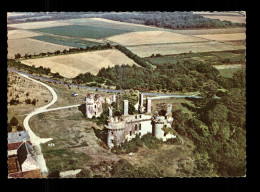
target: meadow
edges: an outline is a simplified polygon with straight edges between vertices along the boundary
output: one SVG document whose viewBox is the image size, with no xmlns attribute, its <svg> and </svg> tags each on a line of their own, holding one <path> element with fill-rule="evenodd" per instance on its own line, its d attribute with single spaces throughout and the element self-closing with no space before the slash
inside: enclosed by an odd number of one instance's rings
<svg viewBox="0 0 260 192">
<path fill-rule="evenodd" d="M 185 53 L 173 55 L 168 55 L 157 57 L 149 57 L 145 58 L 146 60 L 155 65 L 168 64 L 174 64 L 186 62 L 194 63 L 203 62 L 212 65 L 222 65 L 227 63 L 232 64 L 245 63 L 245 51 L 243 50 L 240 50 L 236 51 L 224 51 L 212 52 L 192 53 Z"/>
</svg>

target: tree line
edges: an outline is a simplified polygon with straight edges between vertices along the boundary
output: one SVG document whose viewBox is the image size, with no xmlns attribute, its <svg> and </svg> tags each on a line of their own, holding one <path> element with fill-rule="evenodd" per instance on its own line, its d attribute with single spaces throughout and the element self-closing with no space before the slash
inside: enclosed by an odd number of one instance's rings
<svg viewBox="0 0 260 192">
<path fill-rule="evenodd" d="M 42 56 L 40 57 L 49 56 L 53 56 L 63 54 L 69 54 L 74 53 L 85 52 L 99 50 L 111 49 L 113 47 L 109 43 L 102 45 L 98 45 L 90 47 L 88 46 L 85 48 L 79 47 L 81 48 L 69 48 L 68 50 L 64 49 L 63 51 L 57 50 L 53 52 L 49 52 L 36 54 L 32 55 L 27 53 L 23 56 L 19 53 L 15 54 L 15 59 L 18 59 L 25 58 L 25 59 L 37 57 Z"/>
</svg>

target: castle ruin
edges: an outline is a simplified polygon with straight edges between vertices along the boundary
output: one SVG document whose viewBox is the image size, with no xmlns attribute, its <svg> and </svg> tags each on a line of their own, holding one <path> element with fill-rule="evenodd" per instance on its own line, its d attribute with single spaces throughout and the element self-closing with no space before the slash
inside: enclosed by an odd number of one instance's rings
<svg viewBox="0 0 260 192">
<path fill-rule="evenodd" d="M 139 93 L 139 100 L 138 104 L 139 114 L 129 115 L 128 112 L 128 100 L 124 100 L 123 103 L 124 108 L 123 111 L 123 115 L 119 117 L 113 117 L 113 108 L 109 106 L 109 116 L 107 122 L 105 126 L 107 133 L 107 146 L 112 149 L 115 145 L 119 145 L 136 137 L 137 135 L 141 137 L 146 134 L 150 133 L 157 138 L 161 139 L 165 141 L 171 138 L 176 138 L 176 136 L 166 132 L 162 129 L 165 127 L 171 128 L 171 126 L 173 119 L 171 115 L 172 106 L 170 103 L 167 107 L 166 114 L 161 116 L 151 113 L 151 98 L 147 97 L 146 100 L 146 109 L 143 105 L 143 94 Z"/>
</svg>

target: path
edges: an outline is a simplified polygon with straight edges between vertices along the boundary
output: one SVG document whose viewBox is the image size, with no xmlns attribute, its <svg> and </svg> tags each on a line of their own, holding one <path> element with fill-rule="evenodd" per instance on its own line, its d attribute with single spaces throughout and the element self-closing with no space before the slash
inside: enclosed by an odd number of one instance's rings
<svg viewBox="0 0 260 192">
<path fill-rule="evenodd" d="M 35 151 L 37 155 L 36 157 L 40 167 L 41 171 L 43 175 L 47 175 L 48 173 L 48 171 L 45 160 L 42 153 L 40 144 L 42 144 L 50 141 L 54 139 L 52 138 L 41 138 L 36 135 L 31 129 L 29 125 L 29 119 L 35 115 L 45 112 L 63 109 L 68 108 L 81 106 L 79 104 L 77 105 L 67 106 L 48 109 L 47 108 L 54 104 L 57 100 L 58 98 L 56 92 L 49 86 L 41 82 L 31 78 L 27 75 L 16 71 L 13 71 L 16 73 L 24 77 L 44 86 L 45 87 L 51 92 L 52 96 L 52 101 L 46 105 L 42 107 L 34 109 L 34 111 L 33 111 L 26 116 L 23 122 L 24 128 L 27 130 L 30 137 L 31 142 L 35 149 Z"/>
<path fill-rule="evenodd" d="M 56 80 L 50 79 L 47 78 L 34 75 L 25 73 L 11 68 L 8 68 L 8 70 L 13 72 L 25 75 L 28 77 L 33 77 L 33 78 L 49 82 L 52 82 L 60 84 L 65 84 L 64 82 Z M 91 87 L 82 85 L 79 85 L 71 83 L 65 83 L 68 85 L 76 87 L 80 87 L 82 88 L 95 90 L 100 91 L 110 92 L 117 93 L 123 93 L 126 92 L 121 90 L 107 89 L 95 87 Z M 200 96 L 196 95 L 179 95 L 167 94 L 153 93 L 149 93 L 139 92 L 143 94 L 143 95 L 152 96 L 169 96 L 177 98 L 182 98 L 180 97 L 189 98 L 201 98 Z"/>
</svg>

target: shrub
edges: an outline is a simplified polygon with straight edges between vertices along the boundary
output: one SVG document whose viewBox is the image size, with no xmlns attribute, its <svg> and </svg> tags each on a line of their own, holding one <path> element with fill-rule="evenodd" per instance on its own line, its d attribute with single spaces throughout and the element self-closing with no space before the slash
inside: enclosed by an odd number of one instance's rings
<svg viewBox="0 0 260 192">
<path fill-rule="evenodd" d="M 58 171 L 54 171 L 50 173 L 47 177 L 48 178 L 60 178 L 60 172 Z"/>
<path fill-rule="evenodd" d="M 25 102 L 27 104 L 31 104 L 31 99 L 26 99 Z"/>
<path fill-rule="evenodd" d="M 18 125 L 18 121 L 16 117 L 12 117 L 11 121 L 10 119 L 10 124 L 13 126 L 17 126 Z"/>
<path fill-rule="evenodd" d="M 34 105 L 36 105 L 36 99 L 33 99 L 33 101 L 31 103 Z"/>
<path fill-rule="evenodd" d="M 17 127 L 17 131 L 24 131 L 25 130 L 23 126 L 19 125 Z"/>
<path fill-rule="evenodd" d="M 91 174 L 89 170 L 86 170 L 84 169 L 76 175 L 76 177 L 81 178 L 91 178 Z"/>
<path fill-rule="evenodd" d="M 12 132 L 12 126 L 9 122 L 8 124 L 8 128 L 7 126 L 8 130 L 8 133 Z"/>
<path fill-rule="evenodd" d="M 19 104 L 19 100 L 13 99 L 11 99 L 10 104 L 11 105 L 15 105 Z"/>
</svg>

